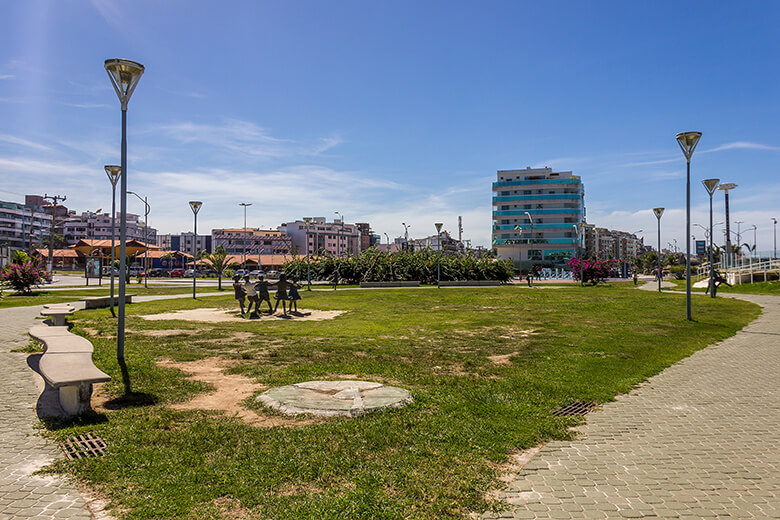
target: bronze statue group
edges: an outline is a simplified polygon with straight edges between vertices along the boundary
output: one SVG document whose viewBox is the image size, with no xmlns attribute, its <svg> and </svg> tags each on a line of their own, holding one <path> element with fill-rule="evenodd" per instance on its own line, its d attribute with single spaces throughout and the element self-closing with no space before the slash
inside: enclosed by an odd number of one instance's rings
<svg viewBox="0 0 780 520">
<path fill-rule="evenodd" d="M 268 283 L 261 274 L 256 282 L 252 282 L 249 275 L 245 275 L 242 283 L 240 276 L 236 275 L 233 279 L 234 295 L 240 306 L 242 316 L 248 313 L 250 318 L 260 318 L 260 306 L 262 302 L 266 302 L 268 306 L 268 315 L 274 315 L 281 301 L 283 309 L 283 316 L 288 316 L 288 310 L 290 314 L 299 315 L 296 302 L 301 299 L 298 290 L 299 286 L 293 281 L 287 280 L 286 275 L 282 273 L 276 283 Z M 271 305 L 270 290 L 276 289 L 274 297 L 276 301 L 274 306 Z M 249 303 L 245 311 L 245 299 Z"/>
</svg>

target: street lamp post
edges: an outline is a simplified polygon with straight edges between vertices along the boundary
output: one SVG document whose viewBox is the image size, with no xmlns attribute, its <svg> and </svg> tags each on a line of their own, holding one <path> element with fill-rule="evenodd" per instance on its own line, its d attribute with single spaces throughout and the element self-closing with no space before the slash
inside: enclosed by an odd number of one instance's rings
<svg viewBox="0 0 780 520">
<path fill-rule="evenodd" d="M 202 205 L 202 201 L 190 201 L 189 204 L 193 212 L 194 216 L 194 223 L 193 258 L 193 299 L 197 298 L 196 297 L 196 287 L 197 265 L 197 215 Z"/>
<path fill-rule="evenodd" d="M 110 282 L 110 308 L 112 316 L 116 316 L 114 309 L 114 283 L 115 277 L 114 273 L 115 253 L 115 226 L 116 204 L 116 184 L 120 177 L 122 169 L 121 166 L 115 165 L 105 165 L 104 169 L 112 185 L 112 197 L 111 244 L 111 262 L 110 271 L 111 275 Z"/>
<path fill-rule="evenodd" d="M 774 229 L 773 246 L 773 259 L 777 258 L 776 240 L 777 220 L 776 218 L 772 217 L 771 219 L 773 222 Z"/>
<path fill-rule="evenodd" d="M 714 283 L 714 268 L 713 261 L 714 263 L 713 248 L 713 194 L 719 183 L 720 179 L 706 179 L 701 182 L 705 187 L 709 195 L 709 263 L 710 277 L 709 285 L 710 295 L 712 298 L 716 298 Z"/>
<path fill-rule="evenodd" d="M 247 253 L 246 255 L 247 227 L 246 221 L 247 219 L 247 207 L 252 205 L 252 203 L 243 203 L 243 202 L 238 204 L 244 208 L 244 222 L 242 242 L 243 242 L 243 259 L 242 264 L 243 262 L 242 268 L 246 271 L 246 259 Z"/>
<path fill-rule="evenodd" d="M 658 241 L 657 264 L 657 271 L 658 291 L 661 292 L 661 280 L 662 276 L 661 263 L 661 228 L 660 226 L 661 218 L 664 212 L 664 208 L 660 207 L 658 208 L 654 208 L 653 211 L 657 219 L 658 223 Z"/>
<path fill-rule="evenodd" d="M 121 366 L 124 364 L 124 342 L 126 275 L 127 270 L 126 259 L 126 203 L 127 181 L 127 148 L 126 131 L 127 109 L 129 101 L 139 81 L 145 70 L 144 66 L 136 62 L 123 59 L 109 59 L 104 61 L 104 66 L 120 101 L 122 117 L 121 144 L 120 211 L 120 250 L 119 311 L 117 335 L 117 358 Z"/>
<path fill-rule="evenodd" d="M 148 215 L 150 211 L 150 207 L 146 196 L 142 197 L 133 191 L 129 191 L 126 193 L 134 195 L 145 204 L 144 221 L 144 244 L 145 248 L 144 263 L 144 287 L 147 288 L 148 287 L 147 283 L 149 275 L 148 256 L 148 251 L 149 247 L 148 240 Z"/>
<path fill-rule="evenodd" d="M 686 187 L 686 314 L 688 321 L 692 320 L 691 309 L 691 271 L 690 258 L 691 252 L 690 229 L 691 225 L 690 212 L 690 161 L 693 153 L 702 135 L 701 132 L 683 132 L 676 134 L 676 139 L 686 159 L 687 168 Z"/>
<path fill-rule="evenodd" d="M 309 237 L 309 229 L 310 223 L 312 219 L 311 217 L 304 217 L 304 221 L 306 225 L 306 246 L 307 268 L 307 290 L 311 292 L 311 285 L 310 262 Z"/>
<path fill-rule="evenodd" d="M 435 223 L 435 226 L 437 233 L 438 252 L 437 259 L 437 288 L 440 288 L 441 276 L 441 268 L 440 264 L 441 254 L 441 229 L 444 223 Z"/>
<path fill-rule="evenodd" d="M 717 188 L 725 192 L 725 204 L 726 246 L 726 267 L 730 267 L 732 263 L 732 256 L 731 233 L 730 227 L 729 204 L 729 191 L 737 187 L 737 184 L 731 183 L 721 183 Z"/>
<path fill-rule="evenodd" d="M 757 252 L 757 226 L 753 225 L 751 229 L 754 231 L 754 237 L 753 252 L 751 256 L 752 257 L 758 257 Z"/>
<path fill-rule="evenodd" d="M 408 251 L 409 247 L 408 246 L 408 241 L 409 237 L 408 233 L 408 229 L 410 226 L 403 222 L 402 223 L 402 227 L 403 225 L 405 231 L 404 234 L 404 249 Z"/>
</svg>

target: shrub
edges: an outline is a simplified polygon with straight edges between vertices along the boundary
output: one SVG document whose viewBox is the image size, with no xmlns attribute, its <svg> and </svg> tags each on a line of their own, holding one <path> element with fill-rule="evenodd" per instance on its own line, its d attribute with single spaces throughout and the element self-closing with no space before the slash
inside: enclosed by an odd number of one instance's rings
<svg viewBox="0 0 780 520">
<path fill-rule="evenodd" d="M 593 260 L 572 258 L 566 263 L 571 267 L 575 278 L 580 280 L 584 283 L 591 283 L 594 285 L 608 278 L 610 273 L 617 261 L 615 260 Z"/>
<path fill-rule="evenodd" d="M 39 269 L 33 262 L 27 262 L 22 264 L 13 263 L 7 266 L 0 271 L 0 280 L 3 284 L 11 287 L 16 293 L 23 294 L 29 294 L 33 286 L 43 282 L 46 278 L 46 274 L 45 270 Z"/>
</svg>

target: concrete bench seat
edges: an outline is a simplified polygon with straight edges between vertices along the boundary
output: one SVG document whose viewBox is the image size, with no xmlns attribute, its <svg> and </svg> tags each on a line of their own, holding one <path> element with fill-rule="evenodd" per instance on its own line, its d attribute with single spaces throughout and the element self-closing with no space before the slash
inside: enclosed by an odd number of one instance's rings
<svg viewBox="0 0 780 520">
<path fill-rule="evenodd" d="M 93 364 L 92 357 L 94 348 L 90 341 L 80 336 L 70 333 L 65 326 L 35 325 L 29 331 L 30 335 L 44 344 L 44 352 L 40 359 L 38 367 L 41 375 L 50 386 L 58 390 L 60 406 L 67 415 L 78 415 L 91 409 L 90 403 L 93 383 L 110 381 L 111 377 L 100 370 Z"/>
<path fill-rule="evenodd" d="M 55 326 L 65 326 L 65 317 L 71 315 L 75 312 L 75 308 L 69 306 L 65 307 L 53 307 L 45 308 L 40 311 L 40 314 L 52 318 Z"/>
<path fill-rule="evenodd" d="M 75 310 L 74 306 L 68 303 L 58 303 L 56 304 L 44 304 L 42 309 L 49 310 L 70 309 Z"/>
<path fill-rule="evenodd" d="M 85 309 L 92 309 L 109 307 L 111 304 L 111 298 L 110 294 L 105 296 L 93 296 L 80 298 L 80 301 L 85 302 Z M 137 294 L 125 294 L 125 303 L 132 303 L 132 298 Z M 115 306 L 118 304 L 119 297 L 115 294 L 113 302 Z"/>
<path fill-rule="evenodd" d="M 361 282 L 360 285 L 361 288 L 376 288 L 380 287 L 384 288 L 401 287 L 420 287 L 420 281 L 384 281 L 382 282 Z"/>
</svg>

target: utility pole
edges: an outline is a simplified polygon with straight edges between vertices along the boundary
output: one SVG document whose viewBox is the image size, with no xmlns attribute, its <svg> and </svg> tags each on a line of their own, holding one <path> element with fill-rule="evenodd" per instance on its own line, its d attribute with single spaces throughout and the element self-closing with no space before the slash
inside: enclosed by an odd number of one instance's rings
<svg viewBox="0 0 780 520">
<path fill-rule="evenodd" d="M 65 201 L 67 196 L 57 196 L 59 195 L 48 196 L 46 193 L 43 198 L 52 201 L 52 217 L 50 229 L 49 246 L 48 259 L 47 263 L 48 279 L 49 283 L 51 283 L 53 279 L 53 260 L 54 238 L 54 226 L 56 214 L 56 208 L 59 201 Z"/>
</svg>

